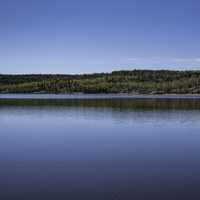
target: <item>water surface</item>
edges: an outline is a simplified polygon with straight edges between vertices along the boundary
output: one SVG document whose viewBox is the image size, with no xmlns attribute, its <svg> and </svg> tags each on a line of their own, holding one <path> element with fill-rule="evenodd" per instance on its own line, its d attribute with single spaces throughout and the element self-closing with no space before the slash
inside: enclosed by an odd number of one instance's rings
<svg viewBox="0 0 200 200">
<path fill-rule="evenodd" d="M 171 199 L 199 199 L 200 195 L 199 189 L 200 181 L 200 160 L 199 156 L 200 148 L 200 100 L 196 98 L 79 98 L 27 98 L 9 98 L 0 96 L 0 199 L 81 199 L 94 200 Z"/>
</svg>

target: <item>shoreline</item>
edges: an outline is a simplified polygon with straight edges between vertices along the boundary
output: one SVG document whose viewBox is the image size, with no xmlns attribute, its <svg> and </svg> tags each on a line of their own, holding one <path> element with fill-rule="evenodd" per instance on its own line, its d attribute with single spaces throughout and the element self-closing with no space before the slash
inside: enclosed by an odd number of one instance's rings
<svg viewBox="0 0 200 200">
<path fill-rule="evenodd" d="M 80 99 L 127 99 L 125 98 L 134 99 L 200 99 L 200 94 L 138 94 L 122 93 L 114 94 L 110 93 L 104 94 L 106 93 L 94 94 L 72 93 L 71 94 L 61 93 L 57 94 L 47 93 L 0 93 L 0 99 L 53 99 Z"/>
</svg>

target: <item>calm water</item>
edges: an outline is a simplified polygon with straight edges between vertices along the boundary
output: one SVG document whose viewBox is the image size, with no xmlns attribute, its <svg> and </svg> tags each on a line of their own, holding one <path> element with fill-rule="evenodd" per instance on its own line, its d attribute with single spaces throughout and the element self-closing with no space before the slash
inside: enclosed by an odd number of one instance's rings
<svg viewBox="0 0 200 200">
<path fill-rule="evenodd" d="M 44 199 L 95 200 L 108 200 L 173 199 L 200 199 L 200 101 L 197 97 L 192 99 L 186 98 L 157 98 L 140 98 L 77 98 L 62 99 L 56 98 L 33 99 L 9 98 L 1 95 L 0 100 L 0 199 L 4 200 L 9 199 L 38 199 Z"/>
</svg>

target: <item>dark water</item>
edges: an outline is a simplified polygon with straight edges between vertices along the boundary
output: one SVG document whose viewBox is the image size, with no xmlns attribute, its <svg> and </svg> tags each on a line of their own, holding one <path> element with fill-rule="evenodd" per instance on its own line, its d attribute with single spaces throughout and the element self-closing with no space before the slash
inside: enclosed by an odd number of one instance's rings
<svg viewBox="0 0 200 200">
<path fill-rule="evenodd" d="M 127 98 L 73 99 L 26 99 L 0 98 L 0 199 L 4 200 L 9 199 L 35 199 L 42 199 L 97 200 L 108 200 L 173 199 L 200 199 L 200 100 L 196 98 L 192 99 L 163 98 L 154 99 L 150 98 L 142 99 Z"/>
</svg>

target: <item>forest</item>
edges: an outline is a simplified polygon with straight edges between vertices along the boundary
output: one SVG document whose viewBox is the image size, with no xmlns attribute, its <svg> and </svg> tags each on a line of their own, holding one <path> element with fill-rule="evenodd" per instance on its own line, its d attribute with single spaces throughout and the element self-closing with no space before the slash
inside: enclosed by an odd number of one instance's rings
<svg viewBox="0 0 200 200">
<path fill-rule="evenodd" d="M 200 94 L 200 71 L 181 71 L 159 70 L 123 70 L 121 71 L 114 71 L 110 73 L 102 73 L 70 75 L 60 74 L 48 74 L 8 75 L 0 74 L 0 93 L 55 93 L 53 94 L 62 93 L 122 93 L 145 94 Z"/>
</svg>

